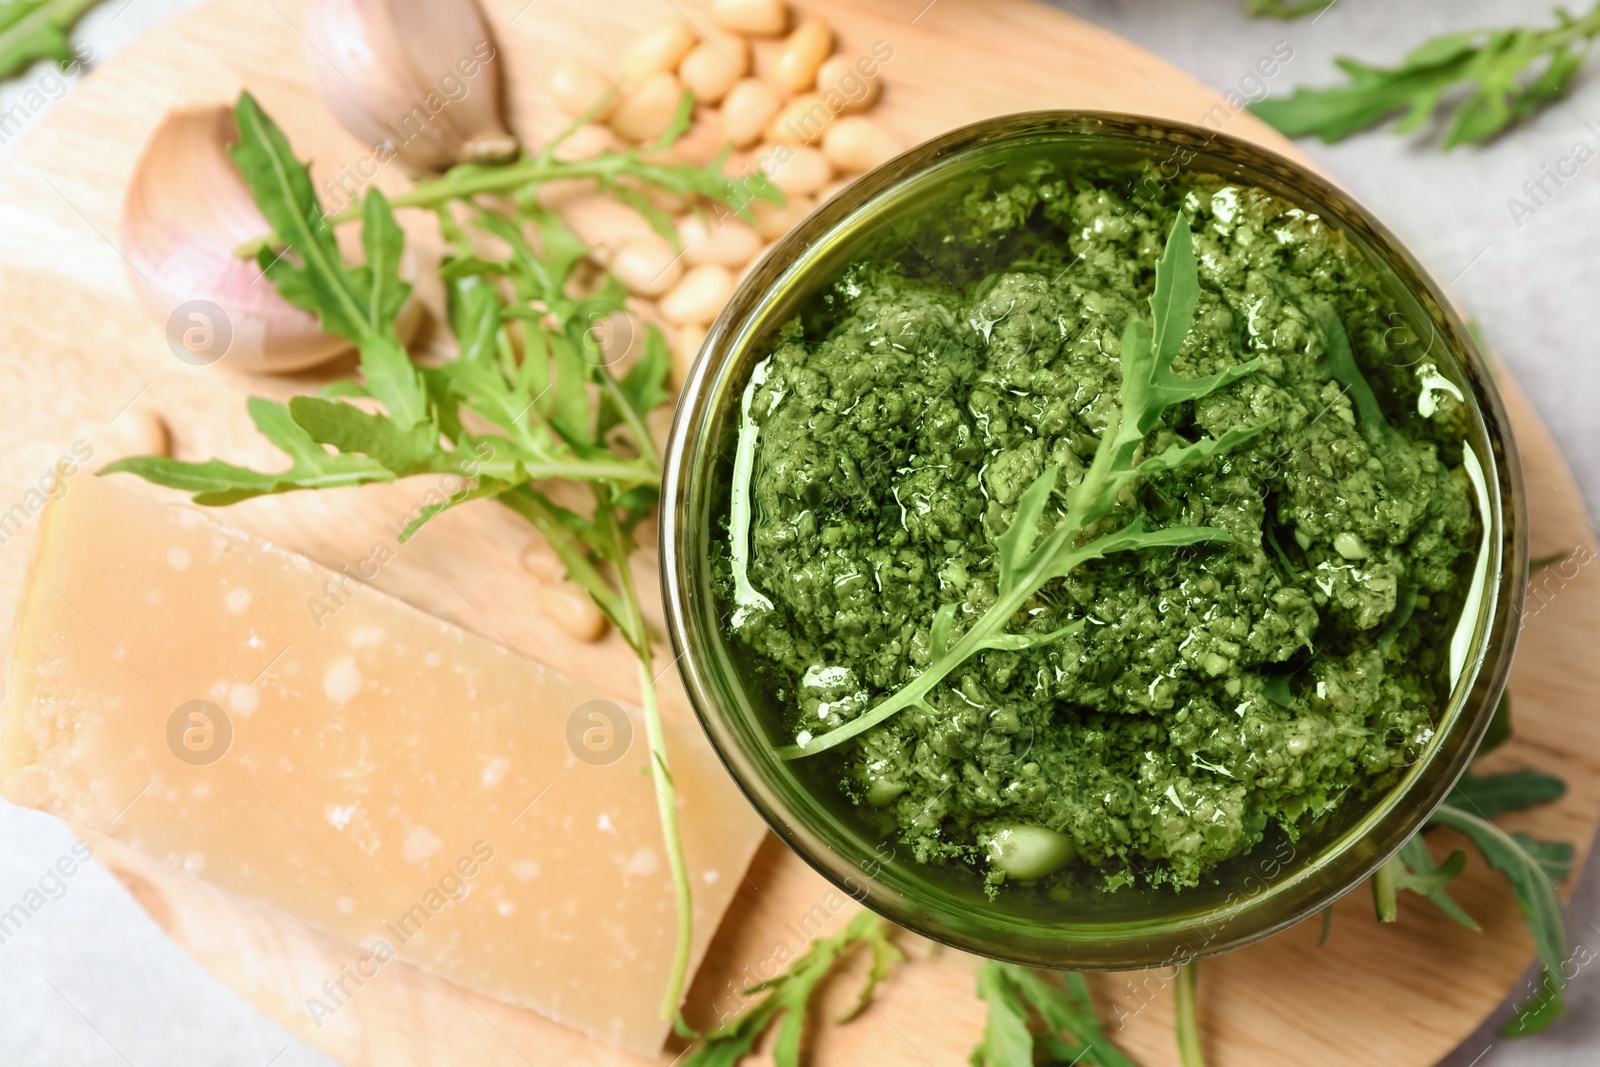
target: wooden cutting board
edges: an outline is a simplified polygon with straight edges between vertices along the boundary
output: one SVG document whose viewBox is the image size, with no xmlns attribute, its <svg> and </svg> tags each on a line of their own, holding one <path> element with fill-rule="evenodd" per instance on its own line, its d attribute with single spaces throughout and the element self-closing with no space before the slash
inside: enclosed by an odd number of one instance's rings
<svg viewBox="0 0 1600 1067">
<path fill-rule="evenodd" d="M 146 35 L 92 75 L 28 134 L 0 176 L 0 510 L 10 507 L 75 440 L 104 443 L 130 401 L 153 405 L 172 423 L 180 457 L 278 463 L 241 414 L 251 391 L 276 398 L 316 387 L 329 373 L 257 380 L 177 361 L 159 327 L 134 303 L 115 242 L 122 191 L 140 146 L 163 113 L 176 103 L 227 100 L 247 86 L 284 125 L 299 152 L 316 159 L 319 181 L 363 153 L 336 125 L 309 86 L 299 29 L 305 0 L 216 0 Z M 1503 880 L 1475 859 L 1453 893 L 1485 929 L 1475 936 L 1408 896 L 1398 925 L 1378 926 L 1365 891 L 1339 902 L 1325 946 L 1316 920 L 1202 967 L 1201 1002 L 1205 1044 L 1214 1064 L 1244 1067 L 1288 1062 L 1429 1065 L 1458 1045 L 1506 995 L 1532 958 L 1531 943 Z M 469 994 L 405 964 L 391 964 L 319 1029 L 304 1006 L 357 952 L 286 917 L 243 903 L 107 840 L 94 840 L 99 856 L 170 936 L 220 979 L 293 1032 L 350 1066 L 640 1063 L 536 1015 Z M 982 116 L 1041 107 L 1108 108 L 1194 121 L 1226 117 L 1225 130 L 1294 154 L 1294 149 L 1245 113 L 1230 117 L 1211 92 L 1131 44 L 1029 0 L 807 0 L 841 31 L 841 51 L 860 55 L 880 39 L 893 46 L 878 116 L 910 143 Z M 1490 760 L 1495 770 L 1533 765 L 1562 775 L 1572 787 L 1563 801 L 1505 821 L 1510 827 L 1577 841 L 1580 867 L 1600 808 L 1600 723 L 1591 695 L 1600 689 L 1600 601 L 1591 567 L 1544 574 L 1513 675 L 1518 735 Z M 422 608 L 635 699 L 628 650 L 614 637 L 593 646 L 572 641 L 532 609 L 534 585 L 514 562 L 528 535 L 516 519 L 487 503 L 449 512 L 401 552 L 376 583 Z M 816 1031 L 811 1046 L 817 1063 L 961 1064 L 978 1038 L 984 1012 L 973 992 L 974 959 L 905 937 L 910 958 L 860 1020 Z M 737 990 L 801 950 L 822 919 L 835 930 L 854 908 L 775 839 L 768 839 L 694 984 L 688 1015 L 700 1024 L 738 1005 Z M 487 0 L 509 71 L 514 124 L 534 144 L 562 124 L 545 95 L 546 73 L 558 57 L 577 55 L 608 71 L 622 43 L 679 9 L 700 20 L 705 0 Z M 234 507 L 229 520 L 333 566 L 362 557 L 387 521 L 411 508 L 416 487 L 395 486 L 274 498 Z M 1528 480 L 1535 556 L 1591 544 L 1581 500 L 1554 446 L 1512 381 L 1503 381 Z M 1175 1064 L 1170 979 L 1159 971 L 1094 979 L 1116 1041 L 1145 1065 Z M 0 544 L 0 611 L 11 610 L 26 561 L 26 536 Z M 826 989 L 830 1019 L 860 980 L 859 963 Z M 663 700 L 667 714 L 689 713 L 671 674 Z M 391 192 L 405 183 L 393 166 L 378 181 Z"/>
</svg>

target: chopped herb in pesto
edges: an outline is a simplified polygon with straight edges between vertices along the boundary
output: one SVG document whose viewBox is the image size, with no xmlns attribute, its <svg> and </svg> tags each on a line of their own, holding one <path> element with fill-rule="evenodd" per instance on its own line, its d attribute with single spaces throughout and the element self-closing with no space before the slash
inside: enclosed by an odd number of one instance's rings
<svg viewBox="0 0 1600 1067">
<path fill-rule="evenodd" d="M 919 225 L 906 220 L 780 330 L 746 396 L 729 534 L 741 540 L 716 561 L 718 585 L 753 682 L 784 712 L 776 733 L 795 739 L 785 755 L 835 761 L 841 790 L 867 815 L 890 822 L 918 861 L 971 867 L 989 883 L 1196 885 L 1211 868 L 1250 849 L 1274 824 L 1292 839 L 1392 782 L 1429 742 L 1452 685 L 1451 646 L 1480 544 L 1460 397 L 1411 366 L 1402 316 L 1374 266 L 1325 222 L 1262 191 L 1196 175 L 1165 183 L 1139 167 L 1038 162 L 973 178 Z"/>
</svg>

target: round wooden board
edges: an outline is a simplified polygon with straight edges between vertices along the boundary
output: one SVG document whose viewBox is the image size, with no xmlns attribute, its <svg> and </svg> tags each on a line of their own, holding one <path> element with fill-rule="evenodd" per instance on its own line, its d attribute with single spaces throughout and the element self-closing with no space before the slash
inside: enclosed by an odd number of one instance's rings
<svg viewBox="0 0 1600 1067">
<path fill-rule="evenodd" d="M 17 149 L 0 179 L 0 496 L 14 502 L 78 438 L 91 442 L 104 459 L 120 412 L 137 397 L 168 417 L 181 457 L 277 463 L 241 414 L 251 390 L 276 398 L 319 385 L 328 374 L 257 380 L 178 362 L 130 292 L 115 241 L 122 191 L 140 146 L 166 109 L 181 102 L 227 100 L 247 86 L 284 125 L 298 150 L 315 158 L 319 182 L 363 154 L 313 95 L 298 28 L 305 0 L 216 0 L 150 33 L 86 79 Z M 1203 966 L 1204 1041 L 1215 1062 L 1240 1067 L 1297 1062 L 1430 1065 L 1458 1045 L 1505 996 L 1532 958 L 1531 942 L 1502 879 L 1475 859 L 1452 893 L 1485 927 L 1475 936 L 1410 898 L 1397 925 L 1378 926 L 1363 892 L 1338 903 L 1326 946 L 1315 921 Z M 292 1031 L 352 1067 L 436 1064 L 623 1063 L 638 1061 L 528 1012 L 458 991 L 442 979 L 393 963 L 319 1029 L 304 1004 L 358 952 L 287 917 L 243 903 L 107 839 L 93 839 L 101 859 L 180 945 L 229 986 Z M 841 31 L 841 51 L 862 55 L 878 40 L 893 46 L 878 116 L 910 142 L 986 115 L 1043 107 L 1109 108 L 1212 123 L 1290 153 L 1294 150 L 1246 114 L 1233 115 L 1206 89 L 1130 44 L 1029 0 L 806 0 Z M 1600 718 L 1588 710 L 1600 680 L 1600 604 L 1590 567 L 1549 570 L 1538 580 L 1513 678 L 1518 735 L 1489 761 L 1496 770 L 1532 765 L 1562 775 L 1571 787 L 1563 801 L 1506 820 L 1510 827 L 1577 841 L 1580 866 L 1600 810 Z M 529 608 L 534 586 L 513 562 L 527 535 L 513 518 L 486 504 L 449 512 L 402 552 L 376 583 L 425 609 L 636 700 L 626 648 L 613 637 L 594 646 L 573 642 Z M 907 939 L 910 958 L 862 1019 L 813 1034 L 813 1063 L 963 1064 L 983 1025 L 970 957 Z M 834 930 L 854 909 L 791 853 L 769 838 L 693 986 L 688 1015 L 698 1024 L 738 1005 L 737 989 L 780 965 L 821 929 Z M 534 144 L 561 125 L 542 88 L 556 58 L 575 55 L 608 70 L 621 43 L 677 10 L 701 22 L 704 4 L 663 0 L 488 0 L 510 73 L 514 124 Z M 409 511 L 421 489 L 404 485 L 274 498 L 235 507 L 230 520 L 333 566 L 360 558 L 388 520 Z M 1591 544 L 1581 500 L 1553 444 L 1512 382 L 1503 382 L 1526 470 L 1535 556 Z M 1150 1067 L 1176 1062 L 1167 977 L 1153 972 L 1095 978 L 1118 1043 Z M 14 603 L 27 556 L 21 537 L 0 551 L 0 603 Z M 860 979 L 859 960 L 824 995 L 842 1004 Z M 663 700 L 667 714 L 689 714 L 671 675 Z M 377 181 L 391 191 L 405 180 L 392 166 Z"/>
</svg>

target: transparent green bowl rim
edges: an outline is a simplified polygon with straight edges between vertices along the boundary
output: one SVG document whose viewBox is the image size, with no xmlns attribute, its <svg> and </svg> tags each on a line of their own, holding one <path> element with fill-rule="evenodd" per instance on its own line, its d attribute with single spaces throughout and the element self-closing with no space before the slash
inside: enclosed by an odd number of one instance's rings
<svg viewBox="0 0 1600 1067">
<path fill-rule="evenodd" d="M 660 548 L 668 627 L 687 693 L 714 747 L 741 789 L 778 835 L 832 884 L 890 919 L 933 939 L 973 953 L 1037 966 L 1124 969 L 1169 964 L 1242 946 L 1309 917 L 1367 878 L 1421 827 L 1465 771 L 1492 717 L 1508 673 L 1525 595 L 1528 553 L 1524 488 L 1509 421 L 1490 368 L 1446 294 L 1385 226 L 1339 188 L 1297 162 L 1240 139 L 1192 125 L 1106 112 L 1041 111 L 982 120 L 919 145 L 864 176 L 806 217 L 748 273 L 710 330 L 680 398 L 665 459 Z M 937 907 L 893 883 L 916 882 L 915 872 L 885 878 L 883 864 L 843 855 L 783 799 L 745 735 L 716 697 L 716 664 L 708 649 L 723 639 L 695 608 L 709 593 L 709 530 L 702 518 L 717 458 L 704 446 L 760 355 L 756 348 L 777 294 L 795 284 L 848 219 L 897 188 L 965 155 L 1010 141 L 1074 136 L 1120 141 L 1139 148 L 1169 148 L 1177 169 L 1240 176 L 1244 184 L 1267 186 L 1361 239 L 1410 291 L 1458 364 L 1475 422 L 1468 439 L 1485 472 L 1489 499 L 1488 575 L 1468 659 L 1428 749 L 1386 797 L 1292 871 L 1269 857 L 1217 908 L 1144 921 L 1043 924 L 1010 920 L 997 910 L 991 921 Z"/>
</svg>

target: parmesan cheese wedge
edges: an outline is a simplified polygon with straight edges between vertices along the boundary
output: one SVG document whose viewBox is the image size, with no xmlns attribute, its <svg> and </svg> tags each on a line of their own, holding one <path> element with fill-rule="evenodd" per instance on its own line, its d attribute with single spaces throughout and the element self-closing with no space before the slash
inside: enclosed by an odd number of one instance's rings
<svg viewBox="0 0 1600 1067">
<path fill-rule="evenodd" d="M 24 592 L 0 731 L 0 793 L 115 838 L 225 889 L 372 950 L 372 960 L 399 958 L 643 1055 L 659 1052 L 668 1029 L 657 1013 L 675 945 L 674 903 L 640 715 L 583 684 L 190 509 L 171 507 L 94 478 L 82 478 L 44 513 L 37 558 Z M 764 832 L 695 725 L 667 722 L 666 730 L 693 893 L 697 966 Z M 319 1025 L 359 988 L 295 990 Z"/>
</svg>

